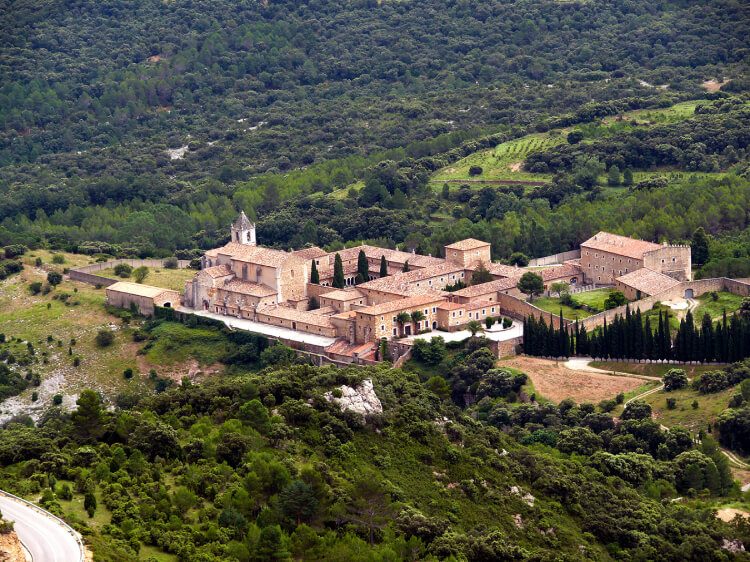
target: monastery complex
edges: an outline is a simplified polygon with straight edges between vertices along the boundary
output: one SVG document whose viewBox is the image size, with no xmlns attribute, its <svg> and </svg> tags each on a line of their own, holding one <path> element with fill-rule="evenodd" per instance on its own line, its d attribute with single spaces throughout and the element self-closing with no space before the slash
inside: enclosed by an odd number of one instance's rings
<svg viewBox="0 0 750 562">
<path fill-rule="evenodd" d="M 257 245 L 255 226 L 243 213 L 231 227 L 231 240 L 224 246 L 206 252 L 201 261 L 201 270 L 186 283 L 184 296 L 174 306 L 184 312 L 241 319 L 332 339 L 338 355 L 347 354 L 341 350 L 358 349 L 358 357 L 369 356 L 374 358 L 378 343 L 384 338 L 390 341 L 428 331 L 462 331 L 470 321 L 484 321 L 489 316 L 522 319 L 536 310 L 516 287 L 523 273 L 533 270 L 491 262 L 491 244 L 475 239 L 462 240 L 444 247 L 444 258 L 428 256 L 364 245 L 328 253 L 319 247 L 307 248 L 290 253 Z M 554 282 L 568 283 L 572 288 L 583 285 L 612 286 L 622 291 L 631 301 L 656 294 L 690 279 L 691 263 L 689 246 L 668 246 L 601 232 L 580 245 L 580 257 L 535 271 L 543 280 L 546 292 Z M 370 269 L 367 280 L 357 279 L 359 254 L 363 253 Z M 342 259 L 343 288 L 334 288 L 335 260 L 337 255 Z M 127 286 L 112 289 L 113 304 L 126 305 Z M 479 268 L 486 270 L 485 279 L 492 279 L 478 284 L 471 284 L 472 276 Z M 139 289 L 134 292 L 141 301 L 150 292 Z M 313 267 L 317 271 L 317 284 L 311 282 Z M 163 307 L 163 292 L 154 294 Z M 388 274 L 381 277 L 383 260 Z"/>
</svg>

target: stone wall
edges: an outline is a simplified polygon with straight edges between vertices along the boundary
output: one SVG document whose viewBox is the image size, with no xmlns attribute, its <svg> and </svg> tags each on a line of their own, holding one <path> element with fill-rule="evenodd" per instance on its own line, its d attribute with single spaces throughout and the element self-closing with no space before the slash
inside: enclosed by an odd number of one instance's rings
<svg viewBox="0 0 750 562">
<path fill-rule="evenodd" d="M 500 312 L 504 315 L 520 320 L 532 315 L 538 318 L 542 315 L 548 325 L 551 320 L 556 329 L 560 327 L 559 315 L 553 315 L 534 306 L 530 303 L 514 296 L 498 293 L 498 302 L 500 305 Z M 572 323 L 567 320 L 562 320 L 565 325 Z"/>
<path fill-rule="evenodd" d="M 573 250 L 552 255 L 533 259 L 529 261 L 528 267 L 538 267 L 563 263 L 565 261 L 582 257 L 580 247 L 579 249 Z"/>
<path fill-rule="evenodd" d="M 750 284 L 727 278 L 713 278 L 700 280 L 683 282 L 676 286 L 663 292 L 641 300 L 630 303 L 631 312 L 639 309 L 643 312 L 653 309 L 653 303 L 677 299 L 685 299 L 687 291 L 692 290 L 692 297 L 696 298 L 711 291 L 726 291 L 743 296 L 750 296 Z M 614 319 L 615 315 L 621 316 L 625 314 L 626 306 L 617 307 L 589 317 L 579 321 L 589 331 L 594 328 L 603 325 L 605 318 L 608 324 Z"/>
<path fill-rule="evenodd" d="M 323 294 L 337 290 L 333 287 L 320 285 L 319 284 L 307 283 L 306 286 L 306 293 L 308 297 L 314 297 L 318 298 Z"/>
<path fill-rule="evenodd" d="M 69 270 L 69 276 L 70 280 L 96 285 L 100 284 L 105 287 L 110 286 L 120 280 L 101 276 L 95 274 L 95 272 L 112 268 L 121 263 L 125 263 L 131 265 L 134 269 L 141 266 L 152 267 L 163 267 L 167 259 L 117 259 L 106 262 L 97 263 L 85 266 L 76 267 Z M 183 269 L 189 267 L 191 260 L 178 260 L 178 268 Z"/>
</svg>

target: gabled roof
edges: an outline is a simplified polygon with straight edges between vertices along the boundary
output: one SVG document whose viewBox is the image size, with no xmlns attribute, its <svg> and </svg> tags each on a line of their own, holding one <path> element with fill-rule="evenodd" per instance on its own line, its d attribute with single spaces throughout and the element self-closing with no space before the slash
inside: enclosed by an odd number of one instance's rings
<svg viewBox="0 0 750 562">
<path fill-rule="evenodd" d="M 307 260 L 311 260 L 322 257 L 327 255 L 326 251 L 316 246 L 313 247 L 305 248 L 297 250 L 292 252 L 292 254 L 303 258 Z"/>
<path fill-rule="evenodd" d="M 150 298 L 154 298 L 165 292 L 177 293 L 176 291 L 152 286 L 129 282 L 119 281 L 107 287 L 105 291 L 111 291 Z"/>
<path fill-rule="evenodd" d="M 463 251 L 475 249 L 485 247 L 490 245 L 490 243 L 471 238 L 468 238 L 445 246 L 446 249 L 453 249 Z"/>
<path fill-rule="evenodd" d="M 477 285 L 473 285 L 460 290 L 448 294 L 468 298 L 500 291 L 515 288 L 518 283 L 520 276 L 517 277 L 501 279 Z"/>
<path fill-rule="evenodd" d="M 404 310 L 408 311 L 414 308 L 437 302 L 445 298 L 438 295 L 433 295 L 425 294 L 387 302 L 361 309 L 355 312 L 359 314 L 376 315 L 387 314 Z"/>
<path fill-rule="evenodd" d="M 550 280 L 574 276 L 581 274 L 581 268 L 572 264 L 565 263 L 561 265 L 549 267 L 535 272 L 542 277 L 545 282 Z"/>
<path fill-rule="evenodd" d="M 370 260 L 380 260 L 382 256 L 386 256 L 386 261 L 401 264 L 408 261 L 411 267 L 426 267 L 438 264 L 445 260 L 439 258 L 395 250 L 366 245 L 361 245 L 354 247 L 345 249 L 330 253 L 330 260 L 333 264 L 336 253 L 340 254 L 343 261 L 356 260 L 360 250 L 364 251 L 366 257 Z"/>
<path fill-rule="evenodd" d="M 254 225 L 251 223 L 243 211 L 242 211 L 237 219 L 234 224 L 235 229 L 245 230 L 253 228 Z"/>
<path fill-rule="evenodd" d="M 658 244 L 601 231 L 586 241 L 581 244 L 581 247 L 620 255 L 641 260 L 645 252 L 656 250 L 662 247 Z"/>
<path fill-rule="evenodd" d="M 338 301 L 347 301 L 364 298 L 364 294 L 357 289 L 344 290 L 342 289 L 338 289 L 336 290 L 321 294 L 319 298 L 325 298 Z"/>
<path fill-rule="evenodd" d="M 640 292 L 645 296 L 652 296 L 674 287 L 680 284 L 678 281 L 668 276 L 650 269 L 645 268 L 641 268 L 617 278 L 615 282 L 619 282 Z"/>
<path fill-rule="evenodd" d="M 494 276 L 507 278 L 520 276 L 529 269 L 497 263 L 486 262 L 482 262 L 487 270 Z M 475 261 L 466 268 L 473 271 L 479 267 L 480 261 Z"/>
<path fill-rule="evenodd" d="M 212 257 L 219 255 L 227 255 L 232 259 L 249 263 L 271 267 L 279 267 L 290 258 L 305 261 L 300 257 L 287 252 L 258 246 L 254 246 L 233 242 L 229 242 L 223 247 L 207 251 L 205 256 Z"/>
<path fill-rule="evenodd" d="M 237 279 L 233 279 L 217 289 L 226 291 L 260 298 L 270 296 L 276 295 L 277 291 L 267 286 L 258 283 L 248 282 Z"/>
<path fill-rule="evenodd" d="M 225 264 L 223 265 L 215 266 L 203 269 L 202 272 L 208 275 L 213 278 L 217 278 L 226 276 L 233 275 L 233 273 L 229 265 Z"/>
<path fill-rule="evenodd" d="M 359 285 L 359 289 L 366 289 L 392 293 L 397 294 L 410 294 L 419 283 L 420 287 L 429 287 L 429 280 L 442 277 L 446 278 L 453 274 L 463 273 L 464 269 L 461 265 L 449 262 L 442 262 L 442 263 L 413 271 L 397 273 L 393 275 L 373 280 Z M 456 281 L 461 280 L 458 277 Z M 452 279 L 446 279 L 448 282 Z"/>
</svg>

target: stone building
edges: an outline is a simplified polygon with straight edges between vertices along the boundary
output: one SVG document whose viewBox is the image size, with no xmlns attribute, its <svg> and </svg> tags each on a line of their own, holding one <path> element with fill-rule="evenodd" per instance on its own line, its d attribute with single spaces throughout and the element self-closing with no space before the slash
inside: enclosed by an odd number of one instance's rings
<svg viewBox="0 0 750 562">
<path fill-rule="evenodd" d="M 415 296 L 391 301 L 368 307 L 351 312 L 355 325 L 355 337 L 357 343 L 361 343 L 404 335 L 410 335 L 425 329 L 436 329 L 438 325 L 437 307 L 446 301 L 445 297 L 438 294 L 434 295 L 427 295 Z M 425 316 L 422 320 L 399 324 L 397 317 L 400 312 L 406 312 L 410 314 L 417 309 Z"/>
<path fill-rule="evenodd" d="M 476 262 L 481 261 L 488 265 L 491 261 L 491 247 L 490 243 L 470 238 L 445 246 L 445 259 L 450 262 L 462 265 L 465 269 Z"/>
<path fill-rule="evenodd" d="M 129 282 L 120 281 L 111 285 L 106 288 L 106 297 L 108 305 L 124 308 L 130 308 L 133 304 L 141 315 L 148 316 L 152 316 L 154 312 L 154 307 L 157 306 L 168 308 L 176 306 L 180 304 L 180 294 L 176 291 L 152 286 Z"/>
<path fill-rule="evenodd" d="M 645 267 L 682 281 L 691 279 L 690 246 L 675 246 L 663 245 L 605 232 L 600 232 L 581 244 L 581 265 L 586 283 L 608 284 L 613 285 L 616 278 Z"/>
</svg>

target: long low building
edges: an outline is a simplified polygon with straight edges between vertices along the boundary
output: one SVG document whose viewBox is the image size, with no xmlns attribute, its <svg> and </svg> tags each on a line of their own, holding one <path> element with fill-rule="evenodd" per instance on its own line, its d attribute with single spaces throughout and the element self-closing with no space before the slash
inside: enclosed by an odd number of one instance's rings
<svg viewBox="0 0 750 562">
<path fill-rule="evenodd" d="M 130 308 L 134 305 L 139 313 L 145 316 L 152 316 L 154 312 L 154 307 L 158 306 L 167 308 L 174 307 L 180 304 L 180 293 L 176 291 L 162 288 L 130 282 L 121 281 L 106 287 L 106 297 L 108 305 L 124 308 Z"/>
</svg>

